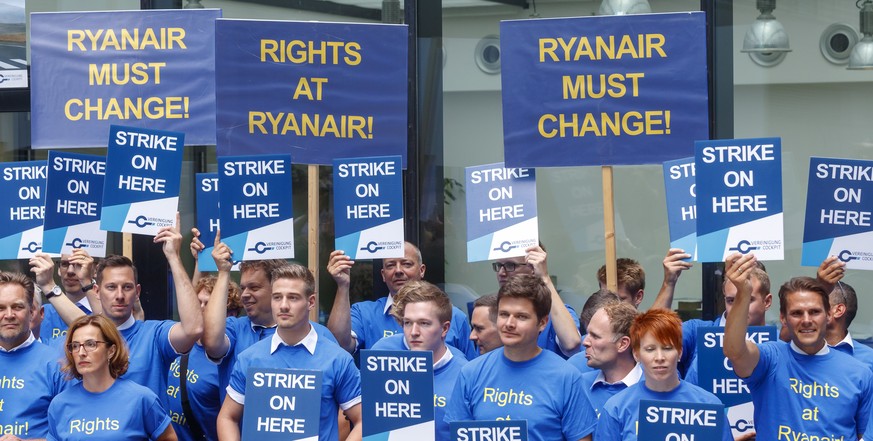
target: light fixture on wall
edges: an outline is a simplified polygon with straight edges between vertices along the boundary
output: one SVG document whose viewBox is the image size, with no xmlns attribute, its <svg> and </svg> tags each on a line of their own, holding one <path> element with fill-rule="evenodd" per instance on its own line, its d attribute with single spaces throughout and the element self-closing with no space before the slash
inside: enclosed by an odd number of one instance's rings
<svg viewBox="0 0 873 441">
<path fill-rule="evenodd" d="M 597 15 L 626 15 L 633 14 L 652 13 L 648 0 L 603 0 L 601 4 Z"/>
<path fill-rule="evenodd" d="M 860 8 L 860 30 L 863 37 L 854 47 L 849 58 L 847 69 L 853 70 L 868 69 L 873 69 L 873 0 L 866 0 Z"/>
<path fill-rule="evenodd" d="M 773 66 L 780 63 L 790 51 L 788 35 L 780 22 L 775 19 L 772 13 L 775 8 L 775 0 L 757 0 L 756 5 L 760 13 L 752 27 L 746 32 L 741 52 L 748 53 L 751 59 L 757 64 L 767 67 Z"/>
</svg>

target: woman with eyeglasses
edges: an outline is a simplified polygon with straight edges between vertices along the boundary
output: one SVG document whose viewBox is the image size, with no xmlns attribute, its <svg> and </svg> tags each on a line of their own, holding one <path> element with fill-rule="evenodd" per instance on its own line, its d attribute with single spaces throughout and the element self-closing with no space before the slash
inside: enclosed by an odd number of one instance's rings
<svg viewBox="0 0 873 441">
<path fill-rule="evenodd" d="M 119 377 L 127 371 L 129 354 L 122 338 L 113 322 L 99 314 L 81 317 L 70 326 L 66 338 L 64 370 L 68 377 L 82 380 L 55 397 L 48 409 L 49 431 L 48 440 L 67 441 L 86 440 L 142 440 L 175 441 L 177 437 L 171 425 L 167 410 L 162 406 L 156 394 L 142 386 Z"/>
</svg>

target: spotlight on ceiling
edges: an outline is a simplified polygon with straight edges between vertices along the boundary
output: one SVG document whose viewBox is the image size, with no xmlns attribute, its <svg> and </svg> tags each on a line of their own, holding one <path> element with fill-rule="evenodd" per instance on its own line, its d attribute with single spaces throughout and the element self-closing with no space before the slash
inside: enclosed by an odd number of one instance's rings
<svg viewBox="0 0 873 441">
<path fill-rule="evenodd" d="M 788 35 L 780 22 L 775 19 L 772 13 L 775 8 L 775 0 L 757 0 L 757 8 L 761 13 L 750 29 L 746 32 L 741 52 L 749 53 L 751 59 L 757 64 L 767 67 L 773 66 L 780 63 L 790 51 Z"/>
<path fill-rule="evenodd" d="M 652 13 L 648 0 L 603 0 L 601 4 L 597 15 L 624 15 L 635 14 Z"/>
<path fill-rule="evenodd" d="M 851 70 L 873 69 L 873 1 L 866 0 L 860 9 L 860 29 L 863 36 L 861 40 L 856 44 L 852 50 L 847 68 Z"/>
</svg>

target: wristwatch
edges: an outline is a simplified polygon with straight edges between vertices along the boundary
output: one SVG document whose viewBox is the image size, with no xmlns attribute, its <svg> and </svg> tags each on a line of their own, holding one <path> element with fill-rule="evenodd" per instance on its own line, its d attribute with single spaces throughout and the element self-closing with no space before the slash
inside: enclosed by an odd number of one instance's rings
<svg viewBox="0 0 873 441">
<path fill-rule="evenodd" d="M 92 278 L 90 282 L 90 284 L 82 286 L 82 290 L 83 292 L 87 292 L 92 289 L 96 284 L 97 283 L 95 279 Z"/>
<path fill-rule="evenodd" d="M 47 292 L 45 292 L 37 285 L 35 285 L 35 290 L 44 295 L 47 300 L 53 297 L 59 296 L 63 294 L 63 292 L 59 285 L 56 284 L 53 288 L 53 289 Z"/>
</svg>

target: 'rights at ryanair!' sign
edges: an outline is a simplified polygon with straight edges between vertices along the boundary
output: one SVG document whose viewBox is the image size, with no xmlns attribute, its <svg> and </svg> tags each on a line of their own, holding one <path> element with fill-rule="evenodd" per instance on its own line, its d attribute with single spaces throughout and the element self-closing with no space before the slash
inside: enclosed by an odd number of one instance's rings
<svg viewBox="0 0 873 441">
<path fill-rule="evenodd" d="M 527 248 L 538 244 L 538 223 L 535 170 L 531 168 L 506 168 L 503 163 L 466 167 L 467 242 L 467 257 L 469 262 L 524 256 Z"/>
<path fill-rule="evenodd" d="M 361 350 L 363 441 L 382 441 L 392 439 L 423 441 L 433 441 L 435 436 L 433 357 L 431 351 L 397 351 Z"/>
<path fill-rule="evenodd" d="M 22 259 L 31 257 L 42 249 L 44 214 L 45 188 L 47 169 L 46 161 L 29 161 L 0 163 L 0 195 L 0 229 L 0 259 Z"/>
<path fill-rule="evenodd" d="M 873 270 L 873 214 L 871 214 L 871 197 L 873 197 L 873 161 L 811 157 L 810 162 L 809 180 L 802 256 L 802 266 L 817 266 L 830 255 L 837 256 L 849 269 Z"/>
<path fill-rule="evenodd" d="M 215 113 L 214 22 L 222 13 L 217 9 L 191 10 L 170 10 L 50 13 L 31 14 L 31 52 L 33 143 L 34 148 L 93 147 L 104 145 L 106 132 L 112 124 L 140 124 L 151 128 L 184 132 L 189 143 L 196 145 L 215 144 Z"/>
<path fill-rule="evenodd" d="M 45 252 L 71 254 L 73 249 L 80 248 L 84 249 L 93 257 L 104 257 L 106 253 L 107 232 L 100 229 L 100 219 L 106 164 L 105 158 L 101 156 L 79 154 L 53 150 L 49 152 L 49 163 L 46 188 L 46 207 L 43 242 Z"/>
<path fill-rule="evenodd" d="M 691 260 L 695 260 L 697 243 L 696 230 L 696 215 L 697 211 L 696 198 L 695 166 L 693 157 L 664 162 L 663 166 L 668 223 L 670 235 L 670 247 L 682 249 L 692 256 Z"/>
<path fill-rule="evenodd" d="M 107 231 L 125 232 L 155 236 L 161 228 L 175 225 L 180 188 L 181 170 L 185 135 L 181 133 L 117 126 L 111 126 L 109 144 L 106 161 L 106 170 L 100 228 Z"/>
<path fill-rule="evenodd" d="M 651 164 L 692 155 L 693 140 L 708 138 L 708 122 L 705 21 L 703 12 L 656 14 L 506 21 L 501 23 L 502 76 L 505 158 L 506 166 L 517 167 L 629 164 Z"/>
<path fill-rule="evenodd" d="M 334 159 L 333 166 L 335 228 L 335 249 L 343 251 L 353 259 L 380 259 L 404 256 L 403 194 L 401 156 L 385 157 L 354 158 Z"/>
<path fill-rule="evenodd" d="M 334 158 L 370 156 L 401 155 L 404 167 L 407 141 L 407 50 L 408 28 L 403 25 L 234 20 L 222 19 L 216 25 L 217 148 L 220 155 L 291 152 L 293 163 L 314 164 L 330 164 Z"/>
<path fill-rule="evenodd" d="M 273 441 L 315 441 L 319 439 L 320 410 L 323 375 L 321 371 L 286 369 L 250 368 L 246 376 L 245 412 L 243 416 L 242 433 L 242 440 Z"/>
</svg>

